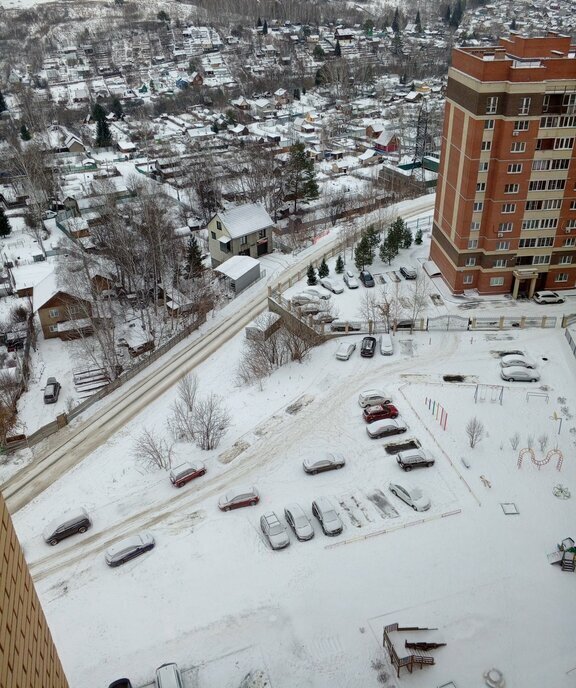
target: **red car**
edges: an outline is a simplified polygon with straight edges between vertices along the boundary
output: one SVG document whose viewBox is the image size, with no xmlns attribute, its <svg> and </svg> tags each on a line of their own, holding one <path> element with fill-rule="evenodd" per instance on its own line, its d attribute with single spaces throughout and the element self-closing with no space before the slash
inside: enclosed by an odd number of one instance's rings
<svg viewBox="0 0 576 688">
<path fill-rule="evenodd" d="M 395 418 L 400 414 L 398 410 L 393 404 L 389 404 L 385 405 L 380 405 L 370 406 L 364 409 L 363 414 L 363 418 L 367 423 L 371 423 L 375 421 L 384 419 Z"/>
</svg>

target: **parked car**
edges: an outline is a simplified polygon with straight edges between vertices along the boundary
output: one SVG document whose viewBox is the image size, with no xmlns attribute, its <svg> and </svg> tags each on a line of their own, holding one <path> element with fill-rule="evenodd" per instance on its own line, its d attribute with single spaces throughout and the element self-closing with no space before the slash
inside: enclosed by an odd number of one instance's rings
<svg viewBox="0 0 576 688">
<path fill-rule="evenodd" d="M 403 277 L 408 280 L 413 280 L 417 278 L 417 272 L 415 268 L 411 266 L 402 266 L 399 270 Z"/>
<path fill-rule="evenodd" d="M 45 542 L 53 546 L 62 540 L 74 534 L 86 532 L 92 525 L 91 520 L 86 510 L 82 508 L 75 512 L 73 512 L 56 519 L 44 528 L 43 535 Z"/>
<path fill-rule="evenodd" d="M 534 293 L 533 298 L 535 302 L 540 304 L 557 303 L 564 303 L 566 299 L 555 291 L 538 291 Z"/>
<path fill-rule="evenodd" d="M 287 547 L 290 543 L 289 535 L 288 535 L 286 527 L 282 524 L 277 516 L 274 512 L 270 512 L 261 516 L 260 523 L 262 531 L 266 537 L 272 549 L 277 550 Z"/>
<path fill-rule="evenodd" d="M 128 538 L 117 543 L 105 551 L 105 559 L 108 566 L 115 567 L 125 563 L 130 560 L 154 548 L 155 544 L 154 537 L 149 533 L 144 533 Z"/>
<path fill-rule="evenodd" d="M 363 408 L 380 404 L 390 404 L 392 400 L 391 396 L 381 389 L 371 389 L 363 391 L 359 394 L 358 401 L 359 405 Z"/>
<path fill-rule="evenodd" d="M 405 450 L 397 453 L 397 462 L 404 471 L 410 471 L 414 468 L 423 467 L 429 467 L 434 465 L 434 459 L 426 454 L 422 449 L 413 449 L 411 450 Z"/>
<path fill-rule="evenodd" d="M 351 271 L 346 271 L 344 274 L 343 279 L 345 283 L 349 289 L 356 289 L 360 287 L 358 281 Z"/>
<path fill-rule="evenodd" d="M 381 355 L 393 355 L 394 351 L 393 343 L 391 335 L 387 333 L 383 333 L 379 338 L 379 346 Z"/>
<path fill-rule="evenodd" d="M 183 682 L 179 668 L 176 663 L 166 663 L 157 668 L 156 673 L 156 688 L 184 688 Z"/>
<path fill-rule="evenodd" d="M 331 470 L 343 468 L 346 462 L 344 457 L 340 454 L 335 454 L 331 453 L 322 458 L 306 458 L 303 462 L 304 471 L 309 474 L 315 474 Z"/>
<path fill-rule="evenodd" d="M 340 280 L 333 278 L 326 277 L 321 279 L 320 282 L 321 286 L 335 294 L 340 294 L 344 292 L 344 287 Z"/>
<path fill-rule="evenodd" d="M 284 511 L 285 519 L 299 541 L 306 541 L 312 539 L 314 536 L 314 529 L 309 519 L 302 508 L 298 504 L 294 503 L 287 506 Z"/>
<path fill-rule="evenodd" d="M 373 277 L 371 273 L 363 269 L 359 274 L 359 278 L 363 285 L 368 288 L 375 286 L 375 282 Z"/>
<path fill-rule="evenodd" d="M 60 383 L 59 383 L 55 377 L 50 377 L 47 379 L 47 383 L 44 389 L 44 403 L 47 404 L 56 403 L 58 399 L 61 387 Z"/>
<path fill-rule="evenodd" d="M 132 688 L 132 685 L 130 680 L 126 678 L 122 678 L 116 680 L 109 684 L 108 688 Z"/>
<path fill-rule="evenodd" d="M 376 421 L 391 418 L 396 418 L 399 414 L 398 409 L 392 404 L 378 405 L 366 407 L 363 412 L 363 417 L 366 423 L 372 423 Z"/>
<path fill-rule="evenodd" d="M 325 497 L 320 497 L 312 502 L 312 514 L 316 517 L 320 524 L 325 535 L 332 536 L 340 534 L 343 529 L 343 524 L 335 508 L 329 499 Z"/>
<path fill-rule="evenodd" d="M 226 511 L 247 506 L 253 506 L 259 502 L 259 493 L 255 487 L 238 487 L 228 491 L 228 492 L 219 499 L 218 505 L 221 510 Z"/>
<path fill-rule="evenodd" d="M 402 500 L 416 511 L 425 511 L 429 509 L 431 505 L 430 499 L 422 493 L 420 489 L 414 486 L 405 483 L 393 482 L 389 482 L 389 490 L 396 496 Z"/>
<path fill-rule="evenodd" d="M 367 336 L 362 339 L 361 348 L 360 353 L 362 357 L 373 357 L 375 352 L 376 346 L 376 341 L 375 337 Z"/>
<path fill-rule="evenodd" d="M 334 320 L 331 325 L 331 331 L 339 331 L 343 332 L 348 331 L 360 331 L 362 328 L 362 324 L 356 321 Z"/>
<path fill-rule="evenodd" d="M 354 343 L 342 342 L 339 346 L 336 352 L 336 358 L 339 360 L 349 360 L 349 359 L 356 348 L 356 344 Z"/>
<path fill-rule="evenodd" d="M 316 315 L 324 310 L 325 306 L 319 301 L 307 303 L 299 306 L 299 310 L 300 314 L 305 315 Z"/>
<path fill-rule="evenodd" d="M 368 436 L 373 439 L 377 439 L 388 436 L 405 433 L 407 428 L 401 420 L 389 418 L 376 421 L 366 426 Z"/>
<path fill-rule="evenodd" d="M 540 374 L 534 369 L 518 366 L 502 367 L 500 372 L 501 378 L 507 381 L 522 381 L 537 382 L 540 378 Z"/>
<path fill-rule="evenodd" d="M 312 295 L 314 298 L 322 300 L 329 300 L 331 297 L 331 293 L 326 289 L 322 287 L 311 286 L 304 289 L 302 293 Z"/>
<path fill-rule="evenodd" d="M 534 360 L 529 357 L 525 355 L 511 354 L 500 357 L 500 364 L 502 368 L 514 366 L 529 368 L 536 368 L 537 364 Z"/>
<path fill-rule="evenodd" d="M 328 324 L 333 322 L 336 318 L 333 314 L 327 311 L 321 311 L 312 316 L 312 320 L 316 323 L 324 323 Z"/>
<path fill-rule="evenodd" d="M 185 462 L 175 467 L 171 470 L 169 475 L 171 483 L 176 487 L 179 488 L 191 481 L 205 474 L 206 472 L 206 465 L 202 462 L 198 461 L 193 463 Z"/>
<path fill-rule="evenodd" d="M 292 306 L 301 306 L 305 304 L 312 303 L 316 303 L 318 300 L 318 298 L 308 293 L 300 293 L 293 295 L 290 299 Z"/>
</svg>

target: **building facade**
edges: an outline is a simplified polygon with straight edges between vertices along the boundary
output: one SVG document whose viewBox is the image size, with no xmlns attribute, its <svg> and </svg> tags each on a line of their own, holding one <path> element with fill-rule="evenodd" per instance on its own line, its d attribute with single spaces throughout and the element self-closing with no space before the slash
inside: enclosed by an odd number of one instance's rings
<svg viewBox="0 0 576 688">
<path fill-rule="evenodd" d="M 212 267 L 216 267 L 233 256 L 248 256 L 256 258 L 273 251 L 273 238 L 274 222 L 260 203 L 240 205 L 227 211 L 218 212 L 210 221 L 207 226 Z"/>
<path fill-rule="evenodd" d="M 68 684 L 39 601 L 21 548 L 4 501 L 0 493 L 0 674 L 0 686 L 8 688 L 68 688 Z"/>
<path fill-rule="evenodd" d="M 576 134 L 576 48 L 568 37 L 550 33 L 544 38 L 526 38 L 513 34 L 496 47 L 460 48 L 453 51 L 447 86 L 441 157 L 430 255 L 453 293 L 472 289 L 484 294 L 532 295 L 535 290 L 575 288 L 576 284 L 576 161 L 574 157 Z"/>
</svg>

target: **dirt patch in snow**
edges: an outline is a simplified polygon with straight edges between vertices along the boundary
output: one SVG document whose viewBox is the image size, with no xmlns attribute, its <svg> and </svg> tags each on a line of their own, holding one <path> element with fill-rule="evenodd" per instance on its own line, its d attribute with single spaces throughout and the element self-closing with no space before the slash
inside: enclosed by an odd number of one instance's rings
<svg viewBox="0 0 576 688">
<path fill-rule="evenodd" d="M 285 412 L 291 415 L 294 415 L 314 401 L 314 396 L 310 395 L 303 395 L 298 399 L 287 407 L 286 406 Z"/>
<path fill-rule="evenodd" d="M 250 443 L 245 440 L 237 440 L 231 448 L 221 453 L 218 457 L 220 462 L 226 464 L 230 462 L 239 456 L 243 452 L 250 447 Z"/>
</svg>

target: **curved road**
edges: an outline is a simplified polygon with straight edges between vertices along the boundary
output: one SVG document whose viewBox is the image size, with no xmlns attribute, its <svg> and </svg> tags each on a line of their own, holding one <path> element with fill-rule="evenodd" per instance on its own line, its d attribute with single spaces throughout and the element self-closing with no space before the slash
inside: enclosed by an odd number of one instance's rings
<svg viewBox="0 0 576 688">
<path fill-rule="evenodd" d="M 193 342 L 177 353 L 170 352 L 151 371 L 142 373 L 141 382 L 112 395 L 108 404 L 73 428 L 68 427 L 53 436 L 51 446 L 35 457 L 33 461 L 4 484 L 2 491 L 10 512 L 14 513 L 30 502 L 65 473 L 79 463 L 131 420 L 150 403 L 174 385 L 180 379 L 221 347 L 222 343 L 230 339 L 266 308 L 267 302 L 267 285 L 254 290 L 253 299 L 239 308 L 231 317 L 215 325 L 199 340 Z M 309 263 L 317 259 L 340 241 L 337 235 L 309 251 L 304 252 L 300 260 L 282 274 L 282 281 L 289 279 Z M 393 212 L 400 214 L 407 219 L 433 210 L 435 196 L 429 195 L 415 200 L 398 204 Z"/>
</svg>

